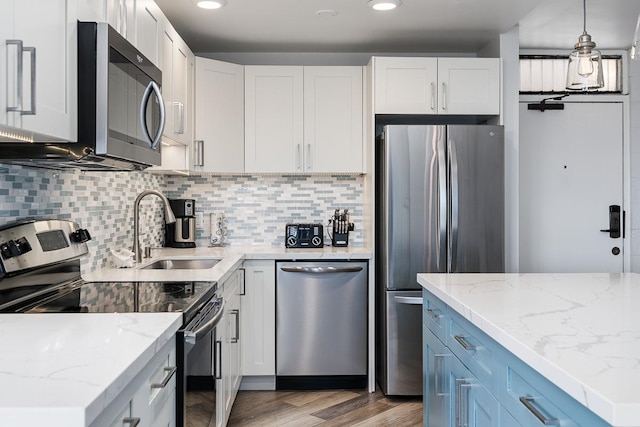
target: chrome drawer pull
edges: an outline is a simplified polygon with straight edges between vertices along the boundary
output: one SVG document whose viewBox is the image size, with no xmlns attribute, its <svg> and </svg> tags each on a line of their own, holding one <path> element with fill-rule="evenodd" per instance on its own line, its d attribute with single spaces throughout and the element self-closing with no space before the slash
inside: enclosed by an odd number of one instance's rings
<svg viewBox="0 0 640 427">
<path fill-rule="evenodd" d="M 537 409 L 533 404 L 536 400 L 532 397 L 528 396 L 520 396 L 519 400 L 526 408 L 528 410 L 544 425 L 560 425 L 559 420 L 554 418 L 548 418 Z"/>
<path fill-rule="evenodd" d="M 472 345 L 471 344 L 467 342 L 466 337 L 458 335 L 454 335 L 455 340 L 467 351 L 474 351 L 476 350 L 476 346 Z"/>
<path fill-rule="evenodd" d="M 164 370 L 167 373 L 161 383 L 152 383 L 151 386 L 152 389 L 157 388 L 162 388 L 166 387 L 166 386 L 175 373 L 176 373 L 177 369 L 176 367 L 165 367 Z"/>
<path fill-rule="evenodd" d="M 438 321 L 444 315 L 436 313 L 436 310 L 432 309 L 427 309 L 425 310 L 430 317 L 436 321 Z"/>
</svg>

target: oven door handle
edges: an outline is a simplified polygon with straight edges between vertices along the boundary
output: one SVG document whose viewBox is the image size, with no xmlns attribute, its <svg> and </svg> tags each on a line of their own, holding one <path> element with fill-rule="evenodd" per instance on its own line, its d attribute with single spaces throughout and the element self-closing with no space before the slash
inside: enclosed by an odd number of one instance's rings
<svg viewBox="0 0 640 427">
<path fill-rule="evenodd" d="M 225 303 L 223 301 L 217 313 L 208 321 L 203 325 L 194 331 L 184 331 L 184 342 L 191 344 L 195 344 L 201 339 L 214 329 L 219 322 L 222 317 Z"/>
</svg>

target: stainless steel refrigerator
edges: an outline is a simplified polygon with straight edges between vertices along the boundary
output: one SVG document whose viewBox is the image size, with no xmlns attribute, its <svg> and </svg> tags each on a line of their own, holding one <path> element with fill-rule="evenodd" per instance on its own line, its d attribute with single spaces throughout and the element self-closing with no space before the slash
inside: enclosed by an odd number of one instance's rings
<svg viewBox="0 0 640 427">
<path fill-rule="evenodd" d="M 427 126 L 421 125 L 387 125 L 376 141 L 376 272 L 377 304 L 376 375 L 382 391 L 389 395 L 422 395 L 422 348 L 421 289 L 416 279 L 418 273 L 504 272 L 504 148 L 503 127 L 484 125 Z"/>
</svg>

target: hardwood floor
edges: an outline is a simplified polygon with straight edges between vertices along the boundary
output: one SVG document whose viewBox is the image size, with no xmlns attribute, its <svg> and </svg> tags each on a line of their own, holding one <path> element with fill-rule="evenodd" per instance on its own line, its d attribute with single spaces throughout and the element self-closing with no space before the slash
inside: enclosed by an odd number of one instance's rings
<svg viewBox="0 0 640 427">
<path fill-rule="evenodd" d="M 383 426 L 405 427 L 422 425 L 422 397 L 407 398 L 395 397 L 386 397 L 379 391 L 373 393 L 357 390 L 322 391 L 243 391 L 239 392 L 233 407 L 228 425 L 230 427 L 258 426 L 289 427 L 320 426 L 348 427 Z"/>
</svg>

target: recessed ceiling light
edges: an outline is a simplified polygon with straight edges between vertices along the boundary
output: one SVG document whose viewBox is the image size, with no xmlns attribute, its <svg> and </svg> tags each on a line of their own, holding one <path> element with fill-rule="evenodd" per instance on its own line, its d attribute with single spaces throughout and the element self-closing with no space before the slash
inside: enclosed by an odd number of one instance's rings
<svg viewBox="0 0 640 427">
<path fill-rule="evenodd" d="M 326 10 L 319 10 L 315 12 L 317 14 L 316 15 L 324 17 L 333 17 L 337 16 L 338 12 L 334 10 L 328 9 L 324 9 Z"/>
<path fill-rule="evenodd" d="M 205 9 L 218 9 L 226 5 L 227 4 L 226 0 L 196 0 L 195 2 L 198 7 Z"/>
<path fill-rule="evenodd" d="M 398 7 L 402 4 L 401 0 L 371 0 L 366 4 L 376 10 L 385 11 L 394 9 Z"/>
</svg>

